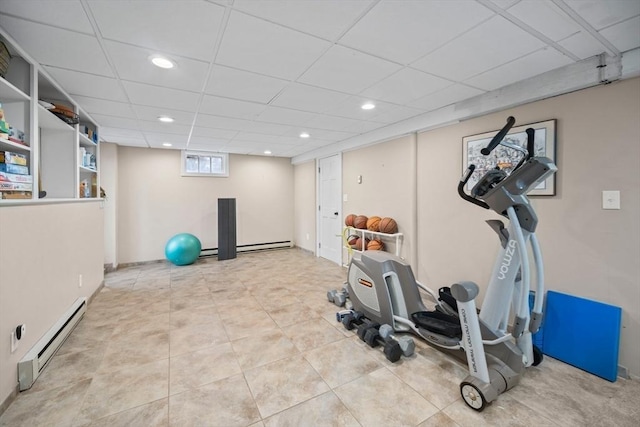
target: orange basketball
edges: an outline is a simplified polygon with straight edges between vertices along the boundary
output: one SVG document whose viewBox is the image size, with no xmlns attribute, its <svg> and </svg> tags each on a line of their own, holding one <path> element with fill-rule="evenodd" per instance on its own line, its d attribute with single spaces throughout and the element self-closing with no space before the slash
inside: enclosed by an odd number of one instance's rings
<svg viewBox="0 0 640 427">
<path fill-rule="evenodd" d="M 367 246 L 367 250 L 384 250 L 384 244 L 381 240 L 377 239 L 374 239 L 369 242 Z"/>
<path fill-rule="evenodd" d="M 392 234 L 397 233 L 398 229 L 397 223 L 394 219 L 389 217 L 385 217 L 380 221 L 379 226 L 379 231 L 383 233 L 390 234 Z"/>
<path fill-rule="evenodd" d="M 345 217 L 345 225 L 349 227 L 353 227 L 354 225 L 354 221 L 356 217 L 356 215 L 354 214 L 350 214 Z"/>
<path fill-rule="evenodd" d="M 360 236 L 354 235 L 350 235 L 348 238 L 348 244 L 351 248 L 355 248 L 358 243 L 359 237 Z"/>
<path fill-rule="evenodd" d="M 368 217 L 363 215 L 358 215 L 354 220 L 354 227 L 360 229 L 366 229 Z"/>
<path fill-rule="evenodd" d="M 371 216 L 367 221 L 366 226 L 369 231 L 379 232 L 379 226 L 381 219 L 380 217 L 376 216 Z"/>
</svg>

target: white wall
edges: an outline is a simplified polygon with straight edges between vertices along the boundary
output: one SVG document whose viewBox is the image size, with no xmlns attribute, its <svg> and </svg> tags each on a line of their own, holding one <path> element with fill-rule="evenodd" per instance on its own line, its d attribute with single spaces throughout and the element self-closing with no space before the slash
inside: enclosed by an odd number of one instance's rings
<svg viewBox="0 0 640 427">
<path fill-rule="evenodd" d="M 105 254 L 104 264 L 111 267 L 117 268 L 117 243 L 116 239 L 117 221 L 117 200 L 118 178 L 117 174 L 118 168 L 118 145 L 107 143 L 100 143 L 100 164 L 99 168 L 100 172 L 100 183 L 106 194 L 104 204 Z"/>
<path fill-rule="evenodd" d="M 316 184 L 316 172 L 315 161 L 311 161 L 294 166 L 294 239 L 295 245 L 303 249 L 316 253 L 316 214 L 317 210 L 316 205 L 316 196 L 315 192 Z"/>
<path fill-rule="evenodd" d="M 60 318 L 71 306 L 78 297 L 90 297 L 98 288 L 103 280 L 104 245 L 103 212 L 100 201 L 79 201 L 74 203 L 47 204 L 10 206 L 0 204 L 0 405 L 17 387 L 17 364 L 31 348 Z M 19 324 L 26 324 L 26 333 L 21 340 L 16 352 L 10 353 L 10 333 Z M 79 274 L 83 275 L 83 287 L 79 287 Z"/>
<path fill-rule="evenodd" d="M 293 167 L 287 158 L 259 156 L 229 155 L 229 178 L 195 177 L 180 177 L 181 152 L 176 150 L 149 149 L 126 147 L 118 147 L 117 251 L 119 264 L 164 259 L 164 248 L 168 240 L 177 233 L 192 233 L 200 239 L 203 248 L 217 248 L 217 198 L 236 198 L 237 220 L 237 245 L 294 240 Z"/>
</svg>

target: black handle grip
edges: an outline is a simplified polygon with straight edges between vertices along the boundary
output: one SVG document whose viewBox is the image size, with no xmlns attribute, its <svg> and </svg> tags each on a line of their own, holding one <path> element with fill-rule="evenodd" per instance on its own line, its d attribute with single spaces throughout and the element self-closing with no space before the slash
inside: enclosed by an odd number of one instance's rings
<svg viewBox="0 0 640 427">
<path fill-rule="evenodd" d="M 528 152 L 527 159 L 534 157 L 535 147 L 535 130 L 532 128 L 528 128 L 526 129 L 527 137 L 527 150 Z"/>
<path fill-rule="evenodd" d="M 481 152 L 482 155 L 488 155 L 495 149 L 515 123 L 515 118 L 512 116 L 508 116 L 506 124 L 491 141 L 488 146 L 482 149 Z"/>
<path fill-rule="evenodd" d="M 473 173 L 475 169 L 475 165 L 471 164 L 465 172 L 462 177 L 458 185 L 458 193 L 464 200 L 486 209 L 490 209 L 489 208 L 488 204 L 480 200 L 474 198 L 465 193 L 464 188 Z"/>
</svg>

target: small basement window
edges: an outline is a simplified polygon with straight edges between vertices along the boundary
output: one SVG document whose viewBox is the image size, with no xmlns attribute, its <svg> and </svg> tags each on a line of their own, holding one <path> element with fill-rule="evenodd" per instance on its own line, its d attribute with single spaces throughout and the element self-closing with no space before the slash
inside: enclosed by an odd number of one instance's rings
<svg viewBox="0 0 640 427">
<path fill-rule="evenodd" d="M 182 155 L 181 176 L 201 176 L 224 177 L 229 177 L 228 160 L 228 153 L 222 153 L 204 152 L 196 151 L 182 150 Z"/>
</svg>

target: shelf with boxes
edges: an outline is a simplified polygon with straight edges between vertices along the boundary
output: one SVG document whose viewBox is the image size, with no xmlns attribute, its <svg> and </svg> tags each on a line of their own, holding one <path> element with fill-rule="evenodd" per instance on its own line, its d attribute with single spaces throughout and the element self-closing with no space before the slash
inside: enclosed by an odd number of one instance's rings
<svg viewBox="0 0 640 427">
<path fill-rule="evenodd" d="M 43 197 L 54 199 L 99 198 L 99 149 L 98 126 L 48 74 L 44 69 L 25 52 L 0 27 L 0 113 L 5 113 L 0 118 L 0 151 L 24 156 L 21 161 L 26 164 L 3 163 L 4 173 L 0 178 L 4 183 L 0 199 L 15 198 L 39 199 Z"/>
</svg>

